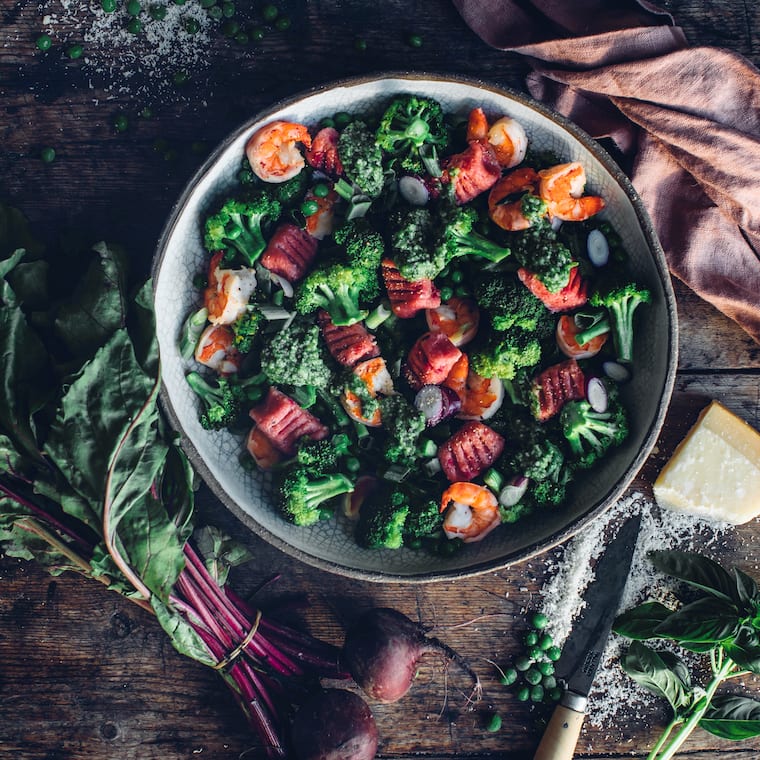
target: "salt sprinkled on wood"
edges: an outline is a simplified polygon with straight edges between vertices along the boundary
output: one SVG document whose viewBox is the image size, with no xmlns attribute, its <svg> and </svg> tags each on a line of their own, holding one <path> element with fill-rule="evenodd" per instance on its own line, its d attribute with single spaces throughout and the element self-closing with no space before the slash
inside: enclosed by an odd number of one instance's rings
<svg viewBox="0 0 760 760">
<path fill-rule="evenodd" d="M 583 594 L 594 578 L 593 566 L 611 538 L 610 526 L 639 511 L 642 516 L 641 527 L 629 575 L 619 608 L 621 612 L 648 600 L 657 600 L 669 606 L 675 606 L 674 582 L 656 571 L 646 556 L 652 550 L 702 551 L 723 537 L 733 527 L 727 523 L 709 522 L 691 515 L 661 509 L 639 493 L 635 493 L 616 504 L 549 558 L 547 570 L 550 577 L 539 593 L 542 609 L 549 621 L 548 629 L 558 644 L 564 643 L 584 605 Z M 619 664 L 621 654 L 629 644 L 628 640 L 612 633 L 592 687 L 586 719 L 591 725 L 621 728 L 621 712 L 625 711 L 631 720 L 639 720 L 647 714 L 656 698 L 640 687 L 624 673 Z M 665 642 L 658 643 L 661 648 L 669 648 Z"/>
</svg>

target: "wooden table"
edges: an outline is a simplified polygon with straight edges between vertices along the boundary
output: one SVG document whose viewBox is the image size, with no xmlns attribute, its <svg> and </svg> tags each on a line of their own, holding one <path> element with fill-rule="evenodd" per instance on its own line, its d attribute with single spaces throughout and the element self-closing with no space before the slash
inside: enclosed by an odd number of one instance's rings
<svg viewBox="0 0 760 760">
<path fill-rule="evenodd" d="M 218 34 L 207 52 L 211 65 L 186 83 L 181 100 L 153 103 L 153 119 L 135 116 L 150 98 L 108 92 L 56 52 L 42 57 L 33 44 L 43 25 L 38 4 L 4 0 L 1 9 L 0 81 L 5 117 L 0 124 L 2 193 L 51 236 L 71 227 L 93 242 L 102 237 L 123 242 L 145 272 L 166 214 L 206 150 L 258 109 L 281 97 L 329 80 L 367 72 L 410 69 L 460 73 L 519 88 L 525 71 L 521 61 L 488 48 L 467 29 L 447 0 L 364 2 L 357 0 L 289 0 L 278 5 L 293 22 L 289 31 L 272 31 L 250 54 Z M 182 760 L 195 756 L 218 760 L 257 756 L 239 711 L 216 674 L 177 655 L 153 618 L 120 597 L 71 574 L 52 579 L 35 565 L 5 558 L 0 565 L 0 756 L 31 760 Z M 341 609 L 387 604 L 440 626 L 439 633 L 477 665 L 486 689 L 486 701 L 506 718 L 499 734 L 485 733 L 478 713 L 466 711 L 455 672 L 445 677 L 438 659 L 425 660 L 411 695 L 397 706 L 372 705 L 380 728 L 382 758 L 531 757 L 538 738 L 529 709 L 500 689 L 486 660 L 502 661 L 516 651 L 521 610 L 544 581 L 547 567 L 541 558 L 463 582 L 419 586 L 377 585 L 338 578 L 294 561 L 250 535 L 204 489 L 198 498 L 201 516 L 233 531 L 252 549 L 256 561 L 235 573 L 234 585 L 245 594 L 276 572 L 282 578 L 264 593 L 264 600 L 306 594 L 313 605 L 304 617 L 313 632 L 339 644 Z M 668 454 L 709 397 L 718 399 L 750 423 L 760 428 L 758 391 L 760 348 L 732 323 L 676 281 L 681 333 L 677 388 L 657 450 L 630 488 L 645 491 Z M 743 0 L 672 0 L 667 4 L 693 43 L 729 46 L 757 64 L 760 59 L 760 14 Z M 663 717 L 654 711 L 650 720 L 626 729 L 625 736 L 611 727 L 585 729 L 578 753 L 596 759 L 645 754 Z M 760 740 L 733 745 L 698 731 L 683 750 L 692 758 L 760 758 Z M 760 529 L 753 523 L 738 530 L 733 545 L 742 548 L 721 558 L 756 572 Z M 120 111 L 130 116 L 127 132 L 115 132 L 112 121 Z M 58 156 L 51 165 L 39 160 L 39 150 L 53 145 Z M 422 35 L 422 47 L 408 45 L 409 33 Z M 364 52 L 354 46 L 357 36 L 367 41 Z"/>
</svg>

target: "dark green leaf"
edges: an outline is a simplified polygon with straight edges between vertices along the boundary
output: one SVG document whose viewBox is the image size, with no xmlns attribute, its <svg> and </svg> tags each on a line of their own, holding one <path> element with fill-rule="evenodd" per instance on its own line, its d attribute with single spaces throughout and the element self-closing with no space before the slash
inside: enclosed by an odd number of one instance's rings
<svg viewBox="0 0 760 760">
<path fill-rule="evenodd" d="M 197 549 L 212 577 L 222 586 L 226 583 L 230 568 L 245 563 L 252 558 L 251 553 L 243 546 L 214 526 L 206 526 L 197 530 L 194 535 L 194 539 Z"/>
<path fill-rule="evenodd" d="M 36 431 L 33 416 L 47 401 L 49 390 L 45 385 L 51 372 L 46 351 L 36 334 L 28 325 L 22 311 L 18 308 L 0 307 L 0 361 L 2 365 L 0 376 L 0 432 L 8 437 L 18 452 L 39 462 L 41 458 L 36 439 Z"/>
<path fill-rule="evenodd" d="M 745 697 L 730 695 L 719 695 L 714 697 L 704 716 L 699 723 L 700 727 L 712 734 L 722 738 L 737 741 L 760 736 L 760 701 Z"/>
<path fill-rule="evenodd" d="M 656 638 L 660 635 L 654 632 L 657 626 L 672 614 L 671 610 L 659 602 L 654 601 L 645 603 L 622 614 L 616 619 L 613 630 L 619 634 L 635 640 L 643 640 Z"/>
<path fill-rule="evenodd" d="M 26 254 L 26 250 L 24 248 L 20 248 L 13 251 L 8 258 L 0 259 L 0 278 L 6 278 L 16 267 Z"/>
<path fill-rule="evenodd" d="M 19 210 L 0 203 L 0 259 L 4 259 L 16 249 L 23 248 L 33 255 L 39 255 L 43 250 L 42 244 L 32 235 L 28 221 Z"/>
<path fill-rule="evenodd" d="M 40 260 L 28 262 L 20 262 L 7 278 L 19 302 L 22 303 L 27 313 L 31 310 L 47 308 L 49 296 L 48 291 L 49 269 L 48 261 Z"/>
<path fill-rule="evenodd" d="M 757 585 L 754 579 L 735 566 L 733 570 L 735 578 L 738 600 L 746 612 L 751 612 L 753 608 L 753 602 L 756 602 L 759 594 Z"/>
<path fill-rule="evenodd" d="M 697 653 L 704 653 L 708 652 L 716 647 L 715 642 L 698 642 L 683 640 L 678 642 L 680 647 L 689 651 Z"/>
<path fill-rule="evenodd" d="M 94 249 L 97 256 L 92 259 L 87 270 L 80 279 L 75 292 L 58 309 L 55 321 L 56 332 L 73 356 L 87 358 L 107 342 L 114 332 L 124 326 L 127 308 L 124 294 L 125 282 L 124 266 L 121 253 L 101 242 Z"/>
<path fill-rule="evenodd" d="M 178 652 L 208 666 L 214 666 L 216 662 L 209 652 L 199 635 L 194 630 L 174 609 L 169 607 L 156 598 L 152 598 L 151 602 L 157 618 L 161 626 L 170 637 L 173 645 Z"/>
<path fill-rule="evenodd" d="M 724 644 L 723 647 L 727 655 L 742 668 L 753 672 L 760 673 L 760 638 L 757 631 L 749 625 L 743 625 L 739 630 L 733 641 Z"/>
<path fill-rule="evenodd" d="M 672 550 L 651 552 L 649 556 L 654 565 L 661 571 L 677 578 L 724 601 L 737 601 L 737 592 L 733 577 L 716 562 L 700 554 Z"/>
<path fill-rule="evenodd" d="M 698 643 L 720 642 L 735 635 L 739 627 L 739 613 L 735 606 L 716 598 L 705 597 L 683 607 L 672 614 L 656 627 L 656 632 L 658 636 L 679 641 Z"/>
<path fill-rule="evenodd" d="M 665 664 L 678 678 L 689 691 L 691 688 L 691 675 L 686 664 L 675 654 L 666 650 L 662 650 L 658 652 L 661 659 Z"/>
<path fill-rule="evenodd" d="M 689 705 L 692 698 L 691 689 L 689 681 L 683 679 L 684 672 L 688 673 L 684 664 L 674 655 L 667 654 L 667 663 L 662 654 L 639 642 L 634 642 L 621 659 L 621 665 L 624 671 L 647 690 L 666 699 L 676 714 L 683 708 Z"/>
</svg>

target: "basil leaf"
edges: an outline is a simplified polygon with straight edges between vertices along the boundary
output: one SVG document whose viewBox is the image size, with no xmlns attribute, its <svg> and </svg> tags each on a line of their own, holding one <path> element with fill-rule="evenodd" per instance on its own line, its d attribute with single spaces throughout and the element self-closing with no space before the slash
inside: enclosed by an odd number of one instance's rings
<svg viewBox="0 0 760 760">
<path fill-rule="evenodd" d="M 616 633 L 635 640 L 643 640 L 660 637 L 655 631 L 659 624 L 672 614 L 672 610 L 657 601 L 645 603 L 622 614 L 616 619 L 613 629 Z"/>
<path fill-rule="evenodd" d="M 648 555 L 656 568 L 665 573 L 675 577 L 709 594 L 725 601 L 738 601 L 738 595 L 733 577 L 717 563 L 705 556 L 694 553 L 672 550 L 672 551 L 653 551 Z"/>
<path fill-rule="evenodd" d="M 683 708 L 690 704 L 692 697 L 690 682 L 682 677 L 687 668 L 675 655 L 667 653 L 667 661 L 662 657 L 664 653 L 658 652 L 639 642 L 634 642 L 621 659 L 621 665 L 624 671 L 643 687 L 649 691 L 667 700 L 676 714 Z"/>
<path fill-rule="evenodd" d="M 699 722 L 699 726 L 710 733 L 721 738 L 737 741 L 760 736 L 760 702 L 750 698 L 731 695 L 719 695 L 714 697 L 704 716 Z"/>
<path fill-rule="evenodd" d="M 680 641 L 697 643 L 720 642 L 735 635 L 739 627 L 739 613 L 735 606 L 715 598 L 705 597 L 683 607 L 673 613 L 656 627 L 656 632 L 659 637 Z"/>
<path fill-rule="evenodd" d="M 754 579 L 738 568 L 733 568 L 737 592 L 737 598 L 739 602 L 748 613 L 753 611 L 753 602 L 757 601 L 759 594 L 758 587 Z"/>
<path fill-rule="evenodd" d="M 738 665 L 742 668 L 756 673 L 760 673 L 760 637 L 756 631 L 751 626 L 743 625 L 739 630 L 733 641 L 723 644 L 723 648 L 727 655 Z"/>
</svg>

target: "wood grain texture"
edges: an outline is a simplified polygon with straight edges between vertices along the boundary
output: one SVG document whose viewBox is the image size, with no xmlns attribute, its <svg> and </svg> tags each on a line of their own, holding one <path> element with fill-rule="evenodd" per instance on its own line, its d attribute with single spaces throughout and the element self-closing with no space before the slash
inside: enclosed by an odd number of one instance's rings
<svg viewBox="0 0 760 760">
<path fill-rule="evenodd" d="M 18 0 L 0 3 L 0 85 L 4 118 L 0 119 L 0 198 L 13 200 L 49 237 L 73 226 L 87 239 L 115 239 L 127 245 L 137 268 L 146 271 L 168 210 L 212 146 L 245 119 L 277 99 L 342 77 L 400 69 L 455 73 L 521 89 L 526 65 L 516 58 L 487 48 L 461 21 L 448 0 L 288 0 L 278 4 L 294 21 L 289 33 L 271 34 L 248 56 L 222 38 L 208 52 L 208 66 L 193 77 L 179 98 L 152 102 L 156 117 L 142 121 L 135 116 L 145 103 L 125 94 L 110 97 L 89 81 L 80 64 L 40 55 L 33 45 L 42 23 L 39 5 Z M 0 756 L 26 760 L 230 760 L 260 757 L 235 703 L 216 674 L 176 654 L 150 615 L 95 583 L 70 574 L 52 579 L 34 564 L 0 558 Z M 411 694 L 399 705 L 372 705 L 382 738 L 379 757 L 397 760 L 419 756 L 426 760 L 532 758 L 540 735 L 535 713 L 502 690 L 488 661 L 503 662 L 516 652 L 524 615 L 546 577 L 549 555 L 464 582 L 414 586 L 383 586 L 335 577 L 292 560 L 246 531 L 204 487 L 198 497 L 200 521 L 213 521 L 236 535 L 253 551 L 256 561 L 235 571 L 232 582 L 247 596 L 275 573 L 282 577 L 255 598 L 263 606 L 307 596 L 311 606 L 298 616 L 318 636 L 340 644 L 344 625 L 358 610 L 377 604 L 392 606 L 435 627 L 435 633 L 469 658 L 483 678 L 486 708 L 498 710 L 505 722 L 499 734 L 484 732 L 482 712 L 466 709 L 467 679 L 434 657 L 425 658 Z M 760 349 L 735 325 L 676 281 L 681 329 L 677 389 L 658 446 L 630 488 L 647 493 L 660 467 L 709 399 L 717 398 L 753 425 L 760 427 Z M 760 6 L 743 0 L 671 0 L 665 3 L 693 44 L 721 45 L 760 63 Z M 598 760 L 644 756 L 665 716 L 655 709 L 612 726 L 584 725 L 576 756 Z M 760 741 L 732 745 L 698 731 L 683 750 L 691 760 L 760 760 Z M 758 525 L 740 527 L 730 542 L 710 548 L 716 555 L 756 573 L 760 560 Z M 115 133 L 111 123 L 118 112 L 128 113 L 131 125 L 126 134 Z M 39 149 L 53 145 L 59 157 L 50 166 L 39 161 Z M 411 48 L 405 39 L 410 31 L 423 35 L 423 47 Z M 367 40 L 367 50 L 361 54 L 353 45 L 357 35 Z M 156 140 L 165 140 L 173 153 L 156 149 Z"/>
</svg>

